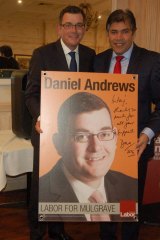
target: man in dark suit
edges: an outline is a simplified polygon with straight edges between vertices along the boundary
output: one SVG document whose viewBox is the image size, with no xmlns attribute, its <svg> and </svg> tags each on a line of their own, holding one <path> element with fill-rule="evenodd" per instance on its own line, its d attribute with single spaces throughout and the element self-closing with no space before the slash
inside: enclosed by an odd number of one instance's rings
<svg viewBox="0 0 160 240">
<path fill-rule="evenodd" d="M 29 213 L 30 225 L 31 229 L 30 238 L 31 240 L 42 239 L 45 234 L 46 230 L 46 224 L 38 222 L 38 188 L 39 156 L 39 135 L 42 131 L 40 127 L 40 95 L 41 73 L 42 70 L 59 71 L 75 71 L 88 72 L 92 71 L 93 59 L 95 55 L 95 51 L 85 46 L 80 44 L 85 32 L 85 16 L 83 12 L 79 7 L 73 6 L 69 6 L 62 10 L 59 17 L 58 32 L 60 39 L 55 42 L 39 48 L 34 51 L 31 61 L 30 66 L 28 77 L 28 83 L 26 91 L 26 104 L 30 112 L 33 117 L 33 122 L 32 143 L 34 147 L 34 161 L 30 204 Z M 60 240 L 71 239 L 64 231 L 64 226 L 62 222 L 60 223 L 48 223 L 48 232 L 51 239 Z M 70 51 L 74 55 L 72 59 L 70 55 Z"/>
<path fill-rule="evenodd" d="M 4 45 L 0 47 L 0 68 L 7 69 L 17 69 L 21 68 L 19 67 L 19 63 L 17 61 L 13 56 L 13 52 L 11 47 L 7 45 Z"/>
<path fill-rule="evenodd" d="M 138 198 L 137 181 L 136 179 L 116 171 L 110 170 L 110 168 L 114 160 L 117 142 L 117 130 L 113 125 L 110 111 L 108 105 L 100 98 L 94 94 L 83 92 L 79 92 L 66 99 L 60 108 L 58 115 L 58 132 L 53 135 L 53 142 L 58 152 L 62 157 L 52 169 L 46 174 L 40 178 L 39 193 L 39 202 L 58 203 L 61 205 L 61 203 L 90 203 L 90 197 L 95 191 L 100 192 L 104 199 L 104 202 L 111 203 L 119 203 L 123 200 L 131 200 L 137 202 Z M 61 214 L 57 215 L 50 214 L 49 216 L 45 215 L 46 218 L 54 220 L 73 221 L 93 221 L 89 214 L 75 214 L 65 215 Z M 124 218 L 120 218 L 120 214 L 110 214 L 108 217 L 108 221 L 124 221 Z M 127 221 L 136 220 L 128 218 Z"/>
<path fill-rule="evenodd" d="M 10 69 L 9 63 L 8 59 L 2 56 L 0 56 L 0 69 Z"/>
<path fill-rule="evenodd" d="M 153 138 L 160 130 L 160 54 L 137 46 L 134 42 L 134 38 L 136 30 L 136 21 L 132 12 L 128 10 L 123 10 L 119 9 L 111 13 L 107 20 L 106 27 L 111 48 L 97 55 L 95 60 L 94 67 L 94 72 L 108 72 L 113 73 L 115 68 L 117 56 L 122 56 L 120 64 L 121 68 L 121 74 L 128 73 L 138 74 L 138 135 L 139 137 L 137 147 L 139 162 L 138 170 L 139 174 L 139 220 L 142 221 L 141 208 L 146 172 L 147 162 L 153 155 L 154 150 L 153 145 Z M 138 239 L 139 224 L 133 223 L 124 223 L 122 226 L 122 240 L 129 240 Z M 100 225 L 101 233 L 101 239 L 111 240 L 116 239 L 116 224 L 112 223 L 111 224 L 103 223 Z M 155 105 L 154 111 L 152 111 L 152 103 L 156 104 Z"/>
</svg>

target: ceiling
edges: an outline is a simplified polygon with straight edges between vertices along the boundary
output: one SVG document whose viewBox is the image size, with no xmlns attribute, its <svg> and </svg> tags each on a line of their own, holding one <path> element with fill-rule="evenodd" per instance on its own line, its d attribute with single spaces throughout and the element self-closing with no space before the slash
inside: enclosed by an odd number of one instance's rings
<svg viewBox="0 0 160 240">
<path fill-rule="evenodd" d="M 66 6 L 71 4 L 72 5 L 78 5 L 81 3 L 89 3 L 91 4 L 93 9 L 103 16 L 104 13 L 106 17 L 106 13 L 107 9 L 110 9 L 110 4 L 111 0 L 86 0 L 88 1 L 80 0 L 58 0 L 60 1 L 54 0 L 23 0 L 23 4 L 19 4 L 18 5 L 17 0 L 0 0 L 0 10 L 1 8 L 0 20 L 6 21 L 4 20 L 18 19 L 16 20 L 31 18 L 46 20 L 53 19 L 51 20 L 57 19 L 58 16 L 61 9 Z"/>
</svg>

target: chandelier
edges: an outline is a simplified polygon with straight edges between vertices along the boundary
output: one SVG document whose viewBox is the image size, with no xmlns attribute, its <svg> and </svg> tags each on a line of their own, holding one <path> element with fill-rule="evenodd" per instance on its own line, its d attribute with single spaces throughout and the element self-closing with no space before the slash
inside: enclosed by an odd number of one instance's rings
<svg viewBox="0 0 160 240">
<path fill-rule="evenodd" d="M 88 3 L 81 3 L 79 6 L 84 12 L 86 16 L 86 30 L 88 30 L 91 26 L 95 26 L 93 27 L 97 26 L 98 22 L 98 14 L 97 10 L 95 13 L 93 10 L 90 4 Z"/>
</svg>

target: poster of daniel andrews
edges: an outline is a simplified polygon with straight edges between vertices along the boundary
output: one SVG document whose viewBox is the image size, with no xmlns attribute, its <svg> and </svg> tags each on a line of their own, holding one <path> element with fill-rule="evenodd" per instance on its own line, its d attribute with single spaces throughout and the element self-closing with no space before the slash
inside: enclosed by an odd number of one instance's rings
<svg viewBox="0 0 160 240">
<path fill-rule="evenodd" d="M 83 73 L 44 71 L 41 78 L 41 126 L 42 132 L 40 136 L 40 161 L 39 184 L 39 221 L 69 221 L 73 222 L 98 221 L 128 222 L 138 221 L 137 196 L 138 189 L 137 182 L 137 153 L 136 149 L 137 137 L 137 105 L 138 79 L 137 75 L 123 74 Z"/>
</svg>

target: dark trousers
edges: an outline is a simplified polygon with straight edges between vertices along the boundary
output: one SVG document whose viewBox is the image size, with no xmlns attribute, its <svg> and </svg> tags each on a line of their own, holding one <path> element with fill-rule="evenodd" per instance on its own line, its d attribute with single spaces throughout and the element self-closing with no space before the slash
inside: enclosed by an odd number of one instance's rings
<svg viewBox="0 0 160 240">
<path fill-rule="evenodd" d="M 57 233 L 65 232 L 64 231 L 64 223 L 62 222 L 48 222 L 50 223 L 44 222 L 39 222 L 38 219 L 38 195 L 39 175 L 39 143 L 38 146 L 34 147 L 34 156 L 33 169 L 31 185 L 31 189 L 30 198 L 28 215 L 29 219 L 30 231 L 30 240 L 38 240 L 43 239 L 43 236 L 47 233 L 47 229 L 50 237 Z"/>
<path fill-rule="evenodd" d="M 138 223 L 134 223 L 128 222 L 129 223 L 123 222 L 120 227 L 121 231 L 121 239 L 124 240 L 137 240 L 138 238 L 139 229 L 139 225 Z M 102 240 L 116 240 L 117 238 L 116 234 L 117 230 L 117 223 L 109 222 L 111 223 L 103 222 L 105 223 L 100 223 L 100 236 Z"/>
<path fill-rule="evenodd" d="M 147 166 L 148 158 L 143 156 L 139 161 L 138 166 L 138 204 L 139 218 L 139 222 L 125 222 L 121 224 L 121 234 L 122 240 L 138 240 L 139 231 L 140 225 L 143 221 L 142 210 L 142 205 L 144 188 L 146 175 L 147 170 Z M 119 224 L 112 222 L 102 222 L 104 223 L 100 223 L 100 236 L 102 240 L 116 240 L 117 238 L 116 234 L 117 230 L 117 225 Z"/>
</svg>

